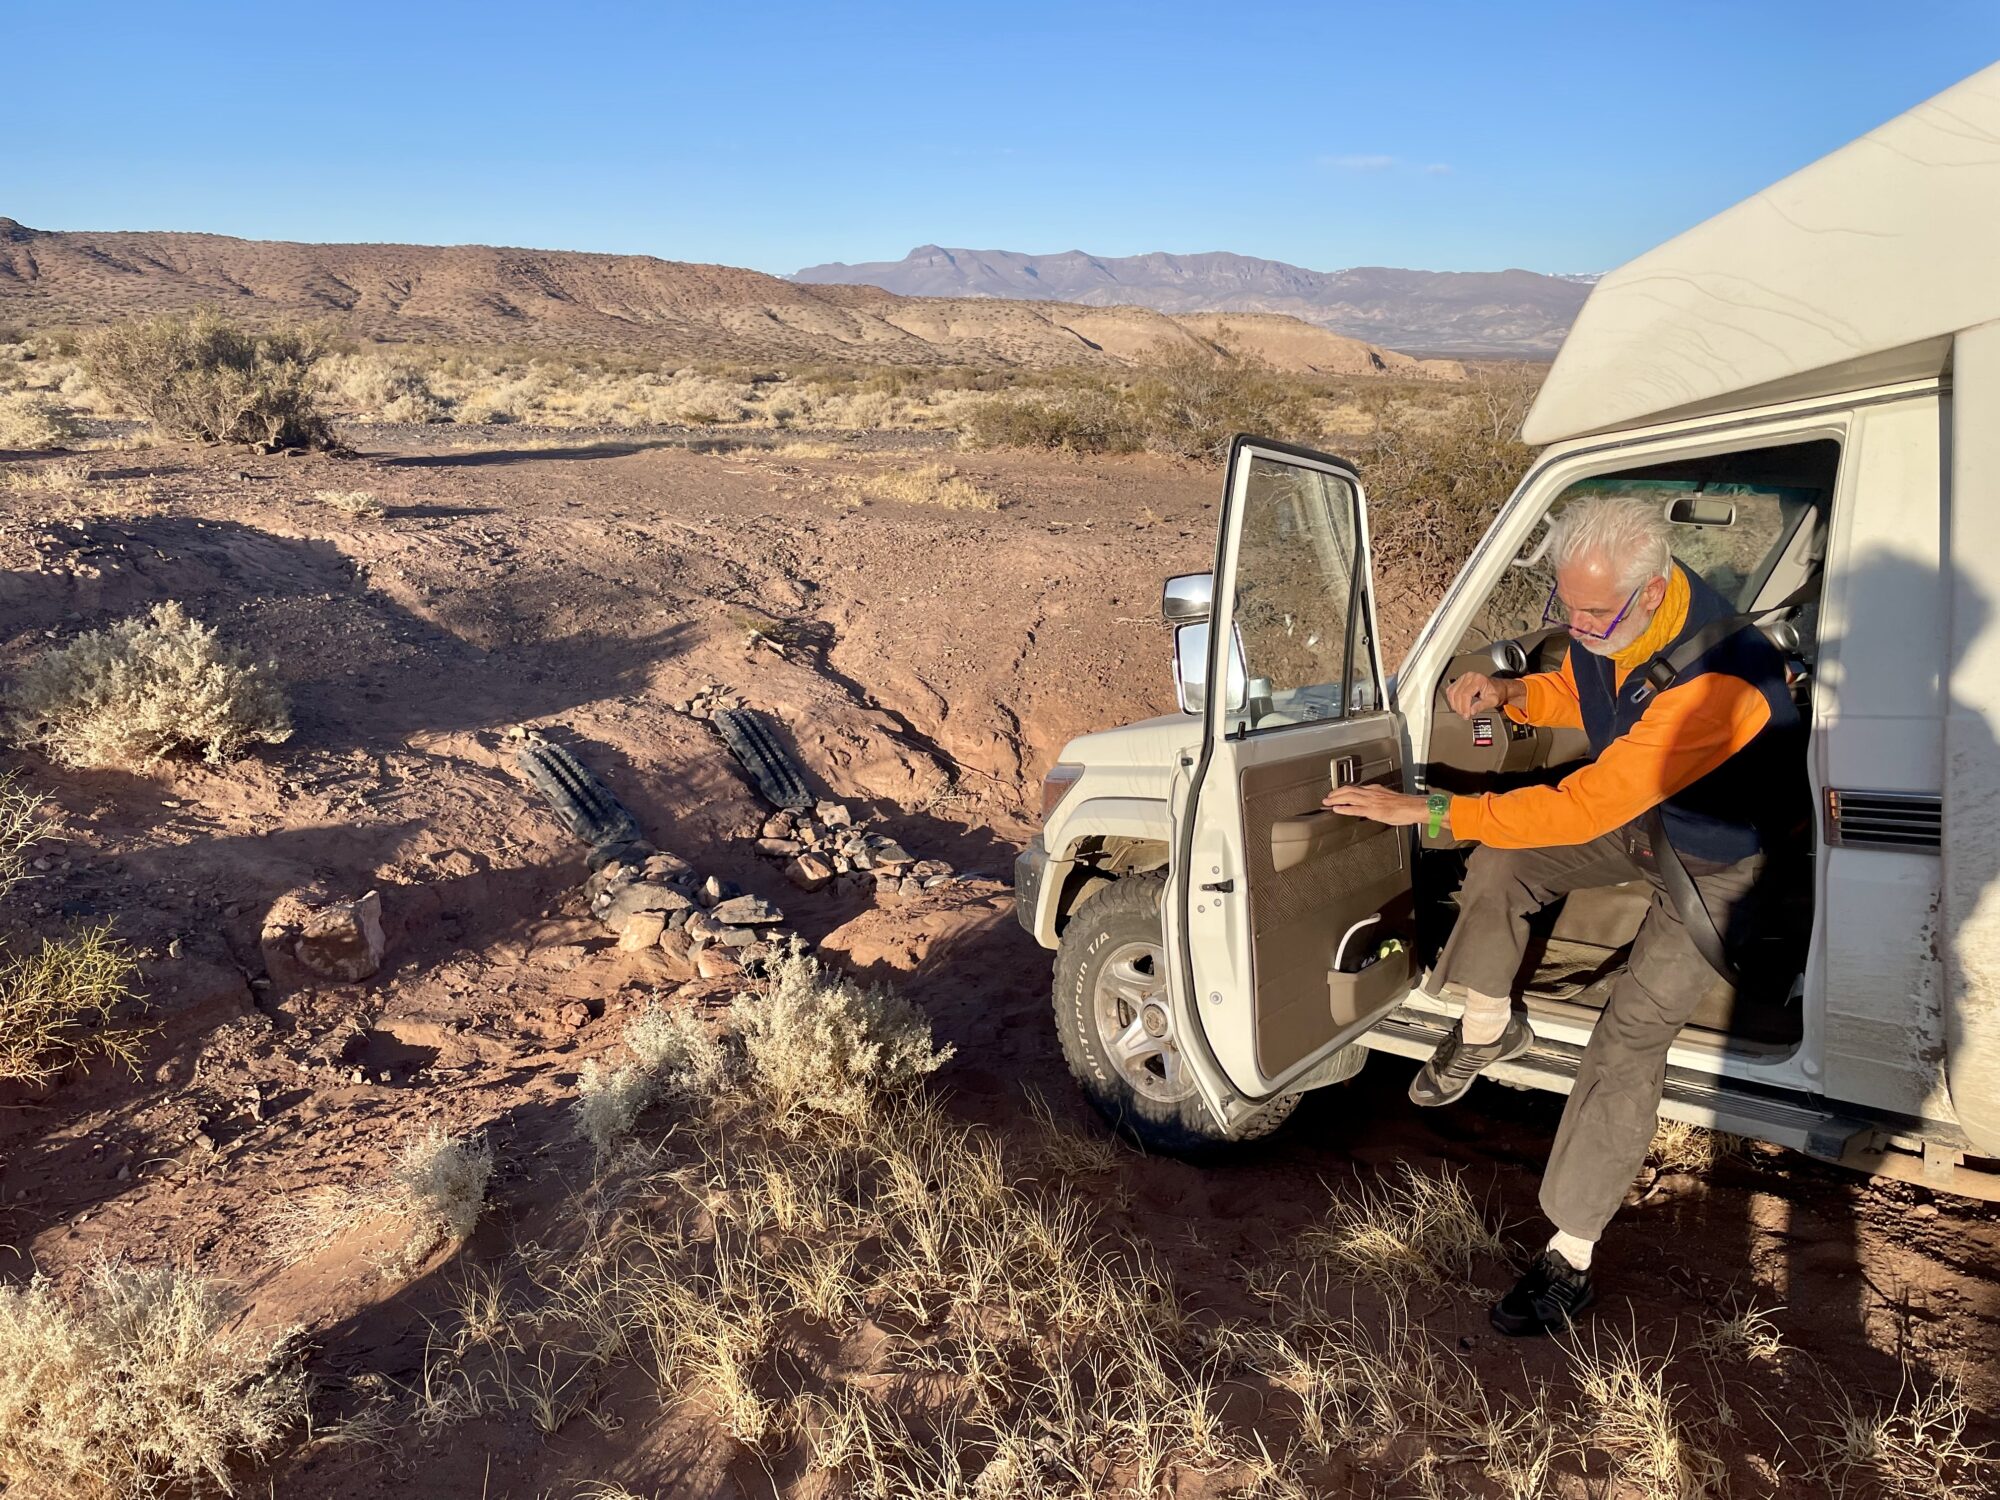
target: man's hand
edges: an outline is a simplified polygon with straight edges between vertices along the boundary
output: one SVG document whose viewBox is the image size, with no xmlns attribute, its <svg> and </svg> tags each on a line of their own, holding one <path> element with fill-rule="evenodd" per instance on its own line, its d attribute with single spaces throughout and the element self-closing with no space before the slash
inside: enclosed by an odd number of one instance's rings
<svg viewBox="0 0 2000 1500">
<path fill-rule="evenodd" d="M 1523 705 L 1526 700 L 1526 686 L 1521 680 L 1506 678 L 1496 679 L 1477 672 L 1468 672 L 1451 683 L 1446 690 L 1447 705 L 1458 715 L 1466 718 L 1510 705 Z"/>
<path fill-rule="evenodd" d="M 1366 818 L 1390 826 L 1409 826 L 1423 823 L 1427 813 L 1427 797 L 1400 793 L 1379 785 L 1354 785 L 1335 788 L 1323 798 L 1321 807 L 1347 815 Z"/>
</svg>

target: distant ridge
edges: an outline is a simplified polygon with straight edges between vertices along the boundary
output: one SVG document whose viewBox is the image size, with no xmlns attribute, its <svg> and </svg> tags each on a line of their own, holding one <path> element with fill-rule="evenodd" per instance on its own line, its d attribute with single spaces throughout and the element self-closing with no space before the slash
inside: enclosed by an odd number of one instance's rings
<svg viewBox="0 0 2000 1500">
<path fill-rule="evenodd" d="M 1596 276 L 1550 275 L 1522 270 L 1462 273 L 1362 267 L 1327 272 L 1226 252 L 1098 257 L 1076 250 L 1045 256 L 924 245 L 895 262 L 818 265 L 802 269 L 791 278 L 802 285 L 862 284 L 906 295 L 1061 301 L 1093 306 L 1134 305 L 1174 314 L 1215 311 L 1275 313 L 1293 316 L 1338 333 L 1395 348 L 1459 356 L 1551 357 L 1580 309 Z"/>
<path fill-rule="evenodd" d="M 1423 361 L 1288 318 L 1253 315 L 1182 320 L 1143 307 L 1011 302 L 988 297 L 912 298 L 865 286 L 808 286 L 750 270 L 629 256 L 494 247 L 300 243 L 245 240 L 193 232 L 43 232 L 0 217 L 0 325 L 94 324 L 112 318 L 213 304 L 249 320 L 331 316 L 352 334 L 386 340 L 628 349 L 674 359 L 1054 366 L 1133 365 L 1163 344 L 1204 345 L 1261 359 L 1282 370 L 1442 379 L 1463 378 L 1463 368 L 1451 361 Z"/>
</svg>

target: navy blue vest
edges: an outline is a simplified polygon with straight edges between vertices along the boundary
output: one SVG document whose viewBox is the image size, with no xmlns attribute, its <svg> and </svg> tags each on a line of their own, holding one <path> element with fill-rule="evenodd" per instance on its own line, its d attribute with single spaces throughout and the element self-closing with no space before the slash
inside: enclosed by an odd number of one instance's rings
<svg viewBox="0 0 2000 1500">
<path fill-rule="evenodd" d="M 1668 834 L 1678 852 L 1690 858 L 1730 864 L 1753 855 L 1799 818 L 1805 778 L 1802 724 L 1786 682 L 1783 658 L 1758 629 L 1746 625 L 1681 670 L 1677 686 L 1708 672 L 1725 672 L 1752 684 L 1770 704 L 1770 719 L 1760 734 L 1716 769 L 1665 801 L 1662 810 Z M 1609 657 L 1595 655 L 1573 639 L 1569 643 L 1569 662 L 1578 691 L 1582 719 L 1594 757 L 1635 725 L 1653 700 L 1643 694 L 1643 664 L 1628 675 L 1621 689 L 1614 689 L 1615 665 Z M 1662 650 L 1669 651 L 1710 622 L 1736 614 L 1734 607 L 1688 568 L 1675 563 L 1690 588 L 1689 608 L 1682 629 Z"/>
</svg>

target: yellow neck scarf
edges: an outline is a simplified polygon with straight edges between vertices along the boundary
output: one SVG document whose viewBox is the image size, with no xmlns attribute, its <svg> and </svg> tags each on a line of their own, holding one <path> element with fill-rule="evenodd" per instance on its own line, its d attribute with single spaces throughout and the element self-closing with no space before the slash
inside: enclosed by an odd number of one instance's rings
<svg viewBox="0 0 2000 1500">
<path fill-rule="evenodd" d="M 1613 655 L 1615 688 L 1620 688 L 1631 671 L 1647 662 L 1678 635 L 1686 622 L 1691 593 L 1684 572 L 1676 565 L 1668 581 L 1667 592 L 1646 628 L 1631 645 Z"/>
</svg>

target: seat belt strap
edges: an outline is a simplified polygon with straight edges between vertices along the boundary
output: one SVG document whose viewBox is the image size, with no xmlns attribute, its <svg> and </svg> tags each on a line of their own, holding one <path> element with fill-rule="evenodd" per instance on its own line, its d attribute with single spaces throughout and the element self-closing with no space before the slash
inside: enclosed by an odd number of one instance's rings
<svg viewBox="0 0 2000 1500">
<path fill-rule="evenodd" d="M 1658 805 L 1645 814 L 1642 824 L 1647 833 L 1655 868 L 1682 924 L 1696 948 L 1712 970 L 1734 988 L 1740 988 L 1740 978 L 1730 962 L 1721 934 L 1700 895 L 1699 889 L 1667 834 L 1662 809 Z"/>
<path fill-rule="evenodd" d="M 1822 579 L 1816 569 L 1800 587 L 1780 601 L 1762 610 L 1728 616 L 1711 622 L 1670 650 L 1656 654 L 1639 672 L 1642 682 L 1636 697 L 1641 702 L 1672 687 L 1687 667 L 1725 640 L 1764 618 L 1798 606 L 1817 594 Z"/>
</svg>

